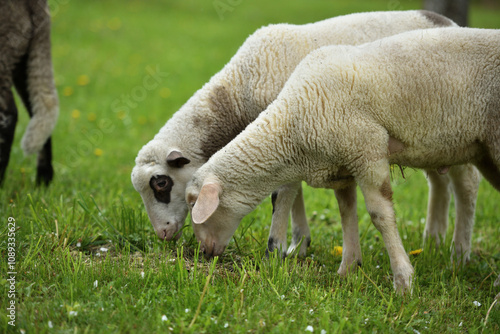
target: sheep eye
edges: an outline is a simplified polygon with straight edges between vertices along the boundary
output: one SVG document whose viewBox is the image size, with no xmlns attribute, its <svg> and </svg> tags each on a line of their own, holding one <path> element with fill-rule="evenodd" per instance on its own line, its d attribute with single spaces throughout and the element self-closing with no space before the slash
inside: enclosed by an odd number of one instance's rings
<svg viewBox="0 0 500 334">
<path fill-rule="evenodd" d="M 150 180 L 150 186 L 153 191 L 155 198 L 160 202 L 167 204 L 170 202 L 170 193 L 174 183 L 172 179 L 168 176 L 164 175 L 153 176 Z"/>
</svg>

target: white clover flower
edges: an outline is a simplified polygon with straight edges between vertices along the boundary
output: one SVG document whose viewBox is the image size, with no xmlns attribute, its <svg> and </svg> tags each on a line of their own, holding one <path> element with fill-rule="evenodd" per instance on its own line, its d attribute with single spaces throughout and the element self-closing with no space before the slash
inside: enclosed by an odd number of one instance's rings
<svg viewBox="0 0 500 334">
<path fill-rule="evenodd" d="M 327 334 L 327 331 L 324 329 L 322 329 L 320 333 L 323 334 Z"/>
<path fill-rule="evenodd" d="M 144 278 L 145 274 L 144 271 L 141 271 L 141 278 Z"/>
<path fill-rule="evenodd" d="M 187 307 L 185 310 L 185 313 L 189 313 L 190 311 L 189 307 L 188 309 Z"/>
<path fill-rule="evenodd" d="M 81 247 L 81 242 L 77 242 L 76 247 L 79 248 Z"/>
<path fill-rule="evenodd" d="M 107 252 L 108 250 L 108 248 L 102 247 L 100 249 L 101 252 Z"/>
<path fill-rule="evenodd" d="M 98 280 L 95 280 L 93 284 L 94 288 L 97 288 L 98 286 Z"/>
<path fill-rule="evenodd" d="M 458 326 L 461 327 L 462 327 L 463 323 L 464 322 L 460 322 Z"/>
<path fill-rule="evenodd" d="M 305 330 L 307 332 L 313 332 L 314 330 L 312 326 L 308 325 Z"/>
<path fill-rule="evenodd" d="M 78 314 L 78 312 L 76 311 L 70 311 L 69 314 L 69 316 L 77 316 Z"/>
<path fill-rule="evenodd" d="M 229 325 L 227 322 L 224 324 L 224 328 L 227 328 Z"/>
<path fill-rule="evenodd" d="M 477 301 L 474 301 L 473 304 L 477 307 L 481 306 L 481 303 Z"/>
<path fill-rule="evenodd" d="M 53 324 L 52 321 L 49 320 L 48 323 L 48 327 L 52 329 L 53 328 Z"/>
<path fill-rule="evenodd" d="M 311 316 L 314 312 L 314 310 L 312 309 L 311 310 L 310 308 L 309 313 Z"/>
<path fill-rule="evenodd" d="M 166 315 L 162 315 L 161 321 L 164 322 L 168 320 L 167 316 Z"/>
</svg>

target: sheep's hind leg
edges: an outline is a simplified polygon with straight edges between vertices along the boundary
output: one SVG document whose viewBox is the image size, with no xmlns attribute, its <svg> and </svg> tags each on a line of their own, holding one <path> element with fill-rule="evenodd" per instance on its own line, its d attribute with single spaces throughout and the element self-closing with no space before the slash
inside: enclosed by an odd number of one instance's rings
<svg viewBox="0 0 500 334">
<path fill-rule="evenodd" d="M 359 238 L 357 208 L 356 184 L 354 183 L 345 188 L 335 190 L 335 195 L 338 202 L 341 220 L 343 235 L 343 240 L 342 261 L 338 270 L 338 274 L 345 277 L 351 270 L 355 270 L 362 262 L 362 257 Z"/>
<path fill-rule="evenodd" d="M 13 141 L 18 115 L 17 110 L 12 92 L 10 89 L 3 89 L 3 101 L 0 101 L 0 185 L 3 183 L 7 167 L 9 162 L 11 149 Z"/>
<path fill-rule="evenodd" d="M 49 137 L 44 144 L 42 150 L 38 153 L 37 162 L 37 169 L 36 184 L 39 185 L 41 184 L 48 185 L 53 178 L 54 173 L 52 163 L 52 152 L 51 137 Z M 31 104 L 28 90 L 27 73 L 27 57 L 24 57 L 15 69 L 13 77 L 16 90 L 21 98 L 30 116 L 33 117 L 32 104 Z"/>
<path fill-rule="evenodd" d="M 388 161 L 382 159 L 369 167 L 365 175 L 358 177 L 358 183 L 363 193 L 367 209 L 375 226 L 381 233 L 388 252 L 394 277 L 393 281 L 395 290 L 400 293 L 411 292 L 412 277 L 414 270 L 405 251 L 397 228 L 392 200 L 392 191 L 390 183 L 390 171 Z"/>
<path fill-rule="evenodd" d="M 429 187 L 429 193 L 427 215 L 426 223 L 424 233 L 424 240 L 427 242 L 432 241 L 437 248 L 441 242 L 444 242 L 448 225 L 448 213 L 451 196 L 450 187 L 450 179 L 448 175 L 442 175 L 434 170 L 426 170 L 425 172 Z"/>
<path fill-rule="evenodd" d="M 478 189 L 481 177 L 477 169 L 470 163 L 465 165 L 453 166 L 450 170 L 449 175 L 451 179 L 454 193 L 456 214 L 455 228 L 454 232 L 452 250 L 452 261 L 457 261 L 458 265 L 467 263 L 470 259 L 471 243 L 471 238 L 474 222 L 475 211 Z"/>
<path fill-rule="evenodd" d="M 287 255 L 293 254 L 300 245 L 300 249 L 298 255 L 302 257 L 306 256 L 307 249 L 311 242 L 310 231 L 309 226 L 306 215 L 302 189 L 302 187 L 299 183 L 297 194 L 293 203 L 292 210 L 292 241 L 290 246 L 287 251 Z"/>
<path fill-rule="evenodd" d="M 283 257 L 286 256 L 287 244 L 287 237 L 288 221 L 291 208 L 294 201 L 300 188 L 300 183 L 293 183 L 291 184 L 283 185 L 278 190 L 273 193 L 272 197 L 273 211 L 272 220 L 266 253 L 272 252 L 276 250 L 280 251 L 282 253 Z"/>
</svg>

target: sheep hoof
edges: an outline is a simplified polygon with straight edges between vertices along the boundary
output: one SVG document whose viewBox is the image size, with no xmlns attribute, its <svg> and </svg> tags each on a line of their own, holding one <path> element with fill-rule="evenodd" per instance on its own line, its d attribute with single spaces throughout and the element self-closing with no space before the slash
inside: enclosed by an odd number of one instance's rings
<svg viewBox="0 0 500 334">
<path fill-rule="evenodd" d="M 407 294 L 411 295 L 413 287 L 412 286 L 413 270 L 414 269 L 410 268 L 397 273 L 394 273 L 394 288 L 398 294 L 403 295 Z"/>
</svg>

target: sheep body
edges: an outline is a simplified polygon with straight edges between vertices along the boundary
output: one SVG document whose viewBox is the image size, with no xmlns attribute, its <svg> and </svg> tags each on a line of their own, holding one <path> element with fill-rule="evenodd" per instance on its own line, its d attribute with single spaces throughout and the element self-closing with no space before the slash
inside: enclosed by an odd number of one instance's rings
<svg viewBox="0 0 500 334">
<path fill-rule="evenodd" d="M 258 118 L 195 173 L 186 191 L 186 199 L 192 210 L 195 234 L 207 255 L 218 255 L 222 253 L 242 218 L 252 210 L 262 199 L 279 186 L 303 180 L 313 187 L 341 188 L 350 187 L 356 181 L 364 195 L 367 209 L 374 224 L 383 236 L 391 261 L 395 288 L 402 292 L 410 287 L 413 270 L 400 240 L 395 222 L 390 181 L 390 164 L 442 170 L 446 166 L 474 163 L 495 189 L 500 190 L 500 94 L 500 31 L 462 28 L 438 28 L 403 33 L 359 46 L 327 46 L 311 52 L 296 69 L 277 98 Z"/>
<path fill-rule="evenodd" d="M 139 151 L 131 177 L 135 188 L 140 193 L 151 221 L 159 237 L 166 240 L 178 235 L 187 214 L 187 207 L 184 200 L 185 187 L 194 172 L 214 154 L 236 136 L 266 108 L 276 97 L 295 67 L 310 51 L 329 44 L 359 44 L 408 30 L 454 25 L 452 21 L 434 13 L 423 11 L 406 11 L 402 12 L 379 12 L 352 14 L 301 26 L 286 24 L 271 25 L 258 30 L 248 38 L 228 64 L 189 99 L 185 105 L 172 117 L 152 140 Z M 286 230 L 289 210 L 293 203 L 292 222 L 294 229 L 292 250 L 303 237 L 309 238 L 309 230 L 305 214 L 300 184 L 294 184 L 280 189 L 277 208 L 273 218 L 270 241 L 270 249 L 280 247 L 286 251 Z M 305 253 L 305 242 L 300 253 Z M 166 158 L 172 155 L 177 158 Z"/>
<path fill-rule="evenodd" d="M 31 117 L 30 121 L 21 142 L 22 147 L 25 154 L 38 153 L 37 183 L 49 183 L 53 176 L 51 144 L 51 134 L 55 126 L 58 116 L 58 99 L 53 77 L 50 47 L 50 16 L 46 0 L 25 0 L 23 1 L 2 1 L 0 5 L 0 99 L 0 182 L 2 181 L 7 167 L 17 119 L 17 112 L 11 88 L 15 87 Z"/>
</svg>

